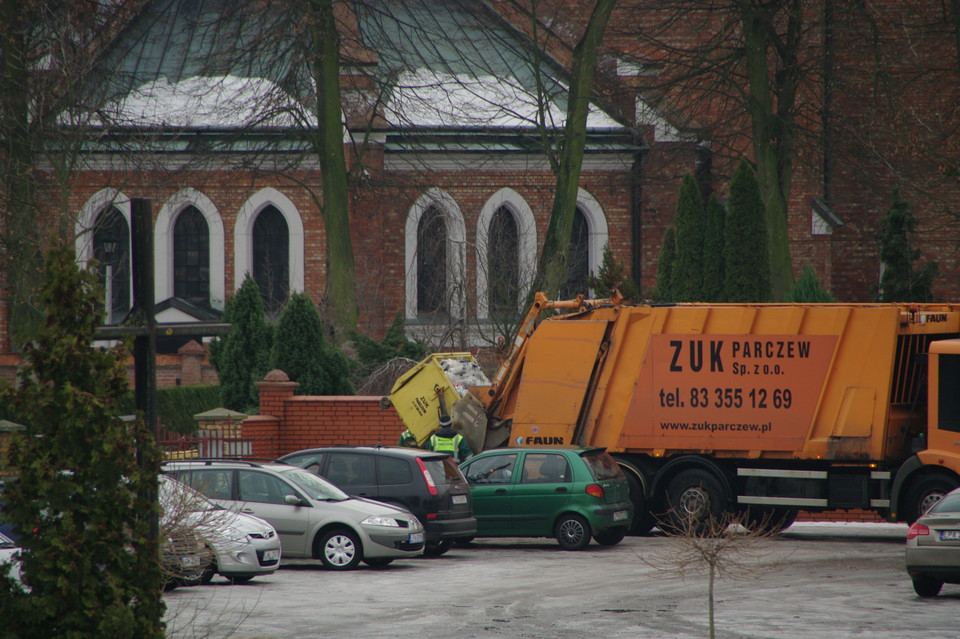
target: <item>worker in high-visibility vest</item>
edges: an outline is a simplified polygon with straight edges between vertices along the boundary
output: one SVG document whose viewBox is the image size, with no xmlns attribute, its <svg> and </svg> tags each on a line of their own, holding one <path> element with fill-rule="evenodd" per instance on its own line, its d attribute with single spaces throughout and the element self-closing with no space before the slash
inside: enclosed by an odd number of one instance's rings
<svg viewBox="0 0 960 639">
<path fill-rule="evenodd" d="M 469 444 L 463 436 L 453 429 L 451 418 L 447 415 L 440 416 L 440 426 L 437 430 L 427 441 L 424 447 L 435 452 L 443 452 L 452 456 L 457 463 L 462 462 L 472 456 L 473 452 Z"/>
</svg>

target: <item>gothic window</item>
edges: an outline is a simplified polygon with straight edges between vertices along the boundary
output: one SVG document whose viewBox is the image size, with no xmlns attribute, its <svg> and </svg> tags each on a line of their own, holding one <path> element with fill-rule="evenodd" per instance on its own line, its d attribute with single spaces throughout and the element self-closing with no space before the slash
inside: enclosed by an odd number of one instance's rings
<svg viewBox="0 0 960 639">
<path fill-rule="evenodd" d="M 417 233 L 417 308 L 420 315 L 439 315 L 448 313 L 447 268 L 447 232 L 443 214 L 437 207 L 431 206 L 424 212 L 419 221 Z"/>
<path fill-rule="evenodd" d="M 519 268 L 519 235 L 516 219 L 508 207 L 500 206 L 491 219 L 487 244 L 487 257 L 489 304 L 489 311 L 496 315 L 515 315 L 518 311 L 520 289 Z"/>
<path fill-rule="evenodd" d="M 205 217 L 195 206 L 188 206 L 178 216 L 174 226 L 173 240 L 174 272 L 174 296 L 205 306 L 210 305 L 210 257 L 209 230 Z"/>
<path fill-rule="evenodd" d="M 578 207 L 575 212 L 573 226 L 567 259 L 566 279 L 561 289 L 560 299 L 570 299 L 581 294 L 589 296 L 589 289 L 587 282 L 590 272 L 589 229 L 587 220 L 582 210 Z"/>
<path fill-rule="evenodd" d="M 101 212 L 94 225 L 93 246 L 93 255 L 99 262 L 99 277 L 105 288 L 107 301 L 106 320 L 108 324 L 115 323 L 123 319 L 131 305 L 130 292 L 131 277 L 130 248 L 130 233 L 127 221 L 117 208 L 111 206 Z"/>
<path fill-rule="evenodd" d="M 266 311 L 271 315 L 279 312 L 287 300 L 289 293 L 289 228 L 283 215 L 275 206 L 267 205 L 257 216 L 253 226 L 253 276 L 259 287 Z"/>
</svg>

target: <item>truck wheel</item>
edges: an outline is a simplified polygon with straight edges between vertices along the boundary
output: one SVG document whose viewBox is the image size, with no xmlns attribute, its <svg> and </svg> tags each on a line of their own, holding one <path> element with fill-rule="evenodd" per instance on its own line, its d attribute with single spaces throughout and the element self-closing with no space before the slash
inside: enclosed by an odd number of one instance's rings
<svg viewBox="0 0 960 639">
<path fill-rule="evenodd" d="M 908 522 L 913 523 L 948 492 L 957 486 L 957 482 L 950 476 L 940 473 L 935 473 L 922 476 L 916 481 L 908 492 L 906 508 Z"/>
<path fill-rule="evenodd" d="M 595 534 L 593 538 L 599 545 L 606 546 L 613 546 L 619 544 L 626 535 L 626 528 L 622 527 L 610 529 Z"/>
<path fill-rule="evenodd" d="M 798 514 L 796 510 L 781 508 L 763 508 L 751 507 L 744 510 L 741 516 L 741 523 L 749 532 L 766 533 L 775 533 L 783 531 L 795 522 Z"/>
<path fill-rule="evenodd" d="M 628 482 L 631 500 L 634 506 L 634 516 L 630 529 L 630 533 L 634 535 L 647 535 L 654 527 L 656 522 L 652 514 L 649 509 L 642 485 L 639 479 L 631 471 L 624 471 Z"/>
<path fill-rule="evenodd" d="M 698 534 L 709 533 L 723 517 L 726 501 L 725 492 L 719 481 L 709 472 L 697 468 L 679 472 L 667 485 L 667 503 L 666 524 L 677 533 L 692 532 Z"/>
</svg>

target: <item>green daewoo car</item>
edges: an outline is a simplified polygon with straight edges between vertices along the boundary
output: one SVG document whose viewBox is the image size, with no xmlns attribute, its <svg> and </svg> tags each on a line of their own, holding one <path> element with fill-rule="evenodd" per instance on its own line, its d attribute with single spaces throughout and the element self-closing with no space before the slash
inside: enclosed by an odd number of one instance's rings
<svg viewBox="0 0 960 639">
<path fill-rule="evenodd" d="M 629 529 L 633 514 L 627 479 L 613 458 L 601 448 L 524 448 L 491 449 L 472 457 L 459 466 L 471 487 L 474 513 L 477 520 L 477 537 L 555 537 L 563 549 L 580 550 L 587 546 L 592 536 L 600 545 L 615 545 L 621 541 Z"/>
</svg>

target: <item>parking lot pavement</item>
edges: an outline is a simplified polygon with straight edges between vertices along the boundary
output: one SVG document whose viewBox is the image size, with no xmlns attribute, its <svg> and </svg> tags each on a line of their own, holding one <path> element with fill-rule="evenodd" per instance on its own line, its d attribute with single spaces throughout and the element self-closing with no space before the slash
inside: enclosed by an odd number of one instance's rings
<svg viewBox="0 0 960 639">
<path fill-rule="evenodd" d="M 380 637 L 401 639 L 426 637 L 555 639 L 559 636 L 693 639 L 708 636 L 705 573 L 675 579 L 656 567 L 657 559 L 674 552 L 674 540 L 659 535 L 627 538 L 615 548 L 592 545 L 580 552 L 561 551 L 555 541 L 522 539 L 481 540 L 440 557 L 397 561 L 383 569 L 362 568 L 344 573 L 323 571 L 317 561 L 287 560 L 276 574 L 233 587 L 218 578 L 209 586 L 179 589 L 167 594 L 169 637 L 226 637 L 271 639 Z M 716 635 L 725 639 L 834 639 L 863 636 L 873 639 L 894 639 L 921 634 L 925 639 L 954 639 L 958 635 L 956 614 L 960 586 L 945 586 L 940 598 L 922 601 L 915 594 L 903 567 L 904 524 L 817 524 L 801 522 L 753 554 L 757 564 L 749 579 L 721 580 L 716 585 Z"/>
</svg>

